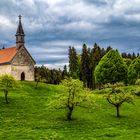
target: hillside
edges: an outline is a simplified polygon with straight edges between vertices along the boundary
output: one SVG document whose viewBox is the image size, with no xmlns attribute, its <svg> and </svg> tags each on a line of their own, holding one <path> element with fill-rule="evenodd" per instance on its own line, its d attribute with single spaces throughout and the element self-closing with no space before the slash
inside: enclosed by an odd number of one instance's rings
<svg viewBox="0 0 140 140">
<path fill-rule="evenodd" d="M 127 103 L 122 106 L 120 112 L 122 116 L 121 118 L 116 118 L 115 114 L 116 112 L 115 108 L 108 104 L 102 93 L 107 92 L 108 89 L 104 91 L 94 91 L 97 105 L 94 110 L 88 109 L 82 109 L 80 108 L 76 109 L 73 115 L 73 121 L 69 122 L 65 120 L 65 110 L 59 110 L 48 108 L 49 101 L 53 99 L 55 94 L 59 94 L 65 90 L 61 86 L 57 86 L 44 84 L 39 84 L 38 89 L 35 89 L 35 82 L 21 82 L 22 87 L 18 90 L 9 92 L 8 98 L 10 103 L 5 105 L 4 94 L 1 90 L 0 95 L 0 139 L 3 140 L 53 140 L 51 139 L 60 140 L 120 140 L 140 140 L 140 108 L 139 110 L 140 104 L 140 98 L 136 97 L 135 101 L 135 105 L 127 104 Z M 131 87 L 126 87 L 125 86 L 126 90 L 134 89 L 138 88 L 138 86 Z"/>
</svg>

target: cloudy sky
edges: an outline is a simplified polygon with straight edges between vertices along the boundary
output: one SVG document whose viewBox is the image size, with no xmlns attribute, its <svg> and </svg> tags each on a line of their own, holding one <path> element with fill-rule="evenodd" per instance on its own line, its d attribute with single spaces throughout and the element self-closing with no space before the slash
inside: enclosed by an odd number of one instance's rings
<svg viewBox="0 0 140 140">
<path fill-rule="evenodd" d="M 68 62 L 68 46 L 75 46 L 78 52 L 80 52 L 83 43 L 86 43 L 88 47 L 92 47 L 95 42 L 102 47 L 106 47 L 110 45 L 121 52 L 133 52 L 140 53 L 140 0 L 0 0 L 0 47 L 4 46 L 7 47 L 11 46 L 15 44 L 15 33 L 17 28 L 18 20 L 18 15 L 21 14 L 22 16 L 22 21 L 24 29 L 26 36 L 26 46 L 29 51 L 39 66 L 43 64 L 53 68 L 57 67 L 61 67 Z"/>
</svg>

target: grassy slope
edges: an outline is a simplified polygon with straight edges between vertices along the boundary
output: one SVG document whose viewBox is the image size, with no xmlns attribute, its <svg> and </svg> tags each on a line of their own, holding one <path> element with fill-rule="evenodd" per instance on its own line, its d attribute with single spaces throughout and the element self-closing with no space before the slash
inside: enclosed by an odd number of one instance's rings
<svg viewBox="0 0 140 140">
<path fill-rule="evenodd" d="M 124 104 L 121 108 L 121 112 L 122 116 L 121 118 L 115 118 L 115 108 L 108 104 L 101 94 L 96 94 L 96 99 L 99 106 L 94 110 L 88 110 L 79 108 L 75 110 L 73 116 L 74 120 L 71 122 L 67 122 L 65 119 L 65 111 L 52 109 L 47 108 L 47 104 L 49 103 L 49 99 L 53 97 L 54 94 L 58 94 L 64 91 L 60 86 L 47 85 L 45 84 L 40 84 L 38 89 L 35 90 L 34 87 L 35 83 L 31 82 L 22 82 L 22 89 L 9 93 L 9 102 L 10 102 L 7 106 L 4 101 L 4 96 L 3 92 L 0 92 L 0 139 L 5 140 L 51 140 L 49 139 L 64 140 L 109 140 L 139 140 L 140 138 L 140 98 L 137 97 L 135 101 L 135 105 Z M 136 86 L 132 88 L 137 88 Z"/>
</svg>

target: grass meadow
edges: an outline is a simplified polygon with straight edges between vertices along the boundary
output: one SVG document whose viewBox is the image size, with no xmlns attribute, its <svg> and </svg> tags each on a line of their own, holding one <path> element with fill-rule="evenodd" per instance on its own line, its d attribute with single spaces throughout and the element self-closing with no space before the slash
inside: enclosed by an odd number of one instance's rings
<svg viewBox="0 0 140 140">
<path fill-rule="evenodd" d="M 120 111 L 121 117 L 119 118 L 116 117 L 116 111 L 114 107 L 108 103 L 104 96 L 104 95 L 109 89 L 98 91 L 93 91 L 95 98 L 96 102 L 96 106 L 94 110 L 90 109 L 78 108 L 73 112 L 73 121 L 66 121 L 65 115 L 67 110 L 57 110 L 48 106 L 49 102 L 55 99 L 55 95 L 65 91 L 61 86 L 57 85 L 50 85 L 39 83 L 38 89 L 35 89 L 35 82 L 21 82 L 21 88 L 14 91 L 10 91 L 8 95 L 9 104 L 5 104 L 4 93 L 0 90 L 0 139 L 3 140 L 140 140 L 140 97 L 136 97 L 134 101 L 135 105 L 124 103 L 126 104 L 122 105 Z M 129 87 L 124 87 L 126 91 L 133 89 L 138 89 L 140 86 L 127 86 Z"/>
</svg>

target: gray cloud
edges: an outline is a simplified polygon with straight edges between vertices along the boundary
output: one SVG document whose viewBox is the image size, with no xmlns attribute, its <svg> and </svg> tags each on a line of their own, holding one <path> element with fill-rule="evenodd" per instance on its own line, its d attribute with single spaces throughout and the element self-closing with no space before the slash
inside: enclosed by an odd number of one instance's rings
<svg viewBox="0 0 140 140">
<path fill-rule="evenodd" d="M 14 34 L 15 34 L 18 22 L 18 16 L 20 13 L 23 17 L 22 21 L 26 35 L 26 44 L 27 48 L 36 60 L 38 65 L 42 64 L 53 67 L 53 66 L 57 67 L 68 63 L 68 59 L 67 55 L 68 51 L 68 46 L 72 45 L 76 47 L 79 53 L 84 42 L 91 47 L 96 42 L 100 45 L 104 47 L 111 45 L 115 48 L 122 52 L 124 51 L 131 52 L 136 52 L 140 51 L 139 47 L 140 43 L 139 39 L 140 37 L 140 1 L 136 0 L 130 0 L 126 1 L 122 0 L 69 0 L 71 1 L 63 0 L 52 0 L 54 1 L 46 0 L 8 0 L 6 1 L 0 1 L 0 39 L 0 43 L 5 45 L 6 47 L 11 46 L 15 43 L 15 39 Z"/>
</svg>

